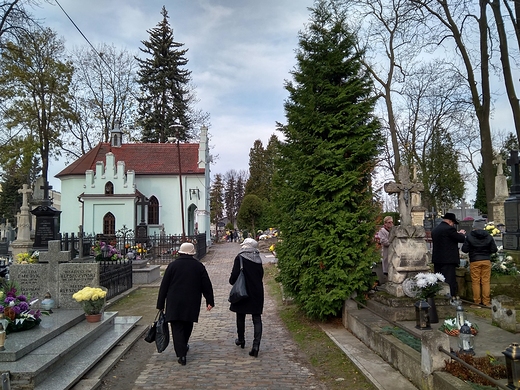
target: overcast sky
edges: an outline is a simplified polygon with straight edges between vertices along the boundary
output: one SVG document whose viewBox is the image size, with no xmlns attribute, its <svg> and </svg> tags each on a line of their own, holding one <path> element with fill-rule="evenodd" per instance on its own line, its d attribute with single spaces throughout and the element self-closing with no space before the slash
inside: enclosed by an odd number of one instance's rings
<svg viewBox="0 0 520 390">
<path fill-rule="evenodd" d="M 313 0 L 171 0 L 167 2 L 152 0 L 57 0 L 87 38 L 95 47 L 103 43 L 116 46 L 137 55 L 142 41 L 150 39 L 147 31 L 155 27 L 162 19 L 161 13 L 162 5 L 166 6 L 175 41 L 183 43 L 189 62 L 186 68 L 191 71 L 199 102 L 197 107 L 211 115 L 210 137 L 211 152 L 216 158 L 211 168 L 212 176 L 216 173 L 225 173 L 230 170 L 248 170 L 249 152 L 255 140 L 260 139 L 265 146 L 269 138 L 275 131 L 276 120 L 285 124 L 283 104 L 287 96 L 284 84 L 295 64 L 295 50 L 298 44 L 298 33 L 308 21 Z M 33 14 L 64 38 L 67 48 L 88 45 L 54 0 L 49 0 L 51 4 L 43 3 L 40 8 L 33 9 Z M 63 163 L 51 161 L 50 177 L 63 169 Z M 59 180 L 52 178 L 51 183 L 57 191 L 60 187 Z"/>
</svg>

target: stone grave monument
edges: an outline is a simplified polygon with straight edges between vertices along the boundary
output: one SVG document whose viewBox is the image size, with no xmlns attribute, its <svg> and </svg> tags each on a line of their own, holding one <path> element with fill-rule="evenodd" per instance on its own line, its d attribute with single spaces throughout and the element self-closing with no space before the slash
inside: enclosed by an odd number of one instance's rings
<svg viewBox="0 0 520 390">
<path fill-rule="evenodd" d="M 511 185 L 509 197 L 504 202 L 504 208 L 505 230 L 503 234 L 503 246 L 504 250 L 513 251 L 519 251 L 520 223 L 520 179 L 518 151 L 511 151 L 507 163 L 511 168 L 512 183 Z"/>
<path fill-rule="evenodd" d="M 32 191 L 27 184 L 23 184 L 23 188 L 17 191 L 22 194 L 22 205 L 20 208 L 20 212 L 17 216 L 17 224 L 18 230 L 17 239 L 10 244 L 11 252 L 14 259 L 18 254 L 31 251 L 33 246 L 33 242 L 30 237 L 30 217 L 28 199 L 29 195 L 32 194 Z"/>
<path fill-rule="evenodd" d="M 17 283 L 22 291 L 33 299 L 37 299 L 43 300 L 48 291 L 55 301 L 57 307 L 73 309 L 79 309 L 78 303 L 72 299 L 72 295 L 86 286 L 90 286 L 94 287 L 99 286 L 99 264 L 95 262 L 71 262 L 71 255 L 70 251 L 61 251 L 61 245 L 59 240 L 53 240 L 48 242 L 48 251 L 40 253 L 39 262 L 35 264 L 14 264 L 10 266 L 10 278 Z"/>
<path fill-rule="evenodd" d="M 410 181 L 408 168 L 402 164 L 399 170 L 399 179 L 400 183 L 390 182 L 385 184 L 384 188 L 387 193 L 399 193 L 399 210 L 401 218 L 401 225 L 392 227 L 389 239 L 390 243 L 389 250 L 389 263 L 388 282 L 384 285 L 387 292 L 397 297 L 402 297 L 406 295 L 403 289 L 403 283 L 405 279 L 413 277 L 416 273 L 429 271 L 428 263 L 429 259 L 429 254 L 425 239 L 426 235 L 424 227 L 419 225 L 412 225 L 412 216 L 411 218 L 412 204 L 410 194 L 414 192 L 420 192 L 424 189 L 422 183 L 415 183 Z"/>
<path fill-rule="evenodd" d="M 49 189 L 53 188 L 44 180 L 44 184 L 39 188 L 43 190 L 43 200 L 39 201 L 40 205 L 33 209 L 31 212 L 36 218 L 35 238 L 33 247 L 36 249 L 46 249 L 49 241 L 59 239 L 59 219 L 61 211 L 52 206 L 52 202 L 49 198 Z"/>
</svg>

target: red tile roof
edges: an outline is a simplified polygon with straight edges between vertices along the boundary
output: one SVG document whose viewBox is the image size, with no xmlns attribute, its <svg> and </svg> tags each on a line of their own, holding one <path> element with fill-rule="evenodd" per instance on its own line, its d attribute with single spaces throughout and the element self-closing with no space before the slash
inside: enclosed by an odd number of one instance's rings
<svg viewBox="0 0 520 390">
<path fill-rule="evenodd" d="M 181 160 L 182 174 L 204 174 L 204 168 L 198 168 L 199 144 L 190 143 L 180 144 L 178 149 L 177 144 L 163 143 L 142 143 L 124 144 L 120 147 L 112 147 L 110 143 L 101 143 L 54 176 L 58 178 L 70 175 L 84 175 L 86 171 L 90 169 L 95 171 L 96 162 L 101 161 L 106 164 L 106 160 L 105 155 L 109 152 L 114 153 L 116 165 L 118 161 L 124 161 L 126 170 L 134 170 L 136 175 L 156 175 L 179 174 L 179 166 L 178 151 L 180 148 Z"/>
</svg>

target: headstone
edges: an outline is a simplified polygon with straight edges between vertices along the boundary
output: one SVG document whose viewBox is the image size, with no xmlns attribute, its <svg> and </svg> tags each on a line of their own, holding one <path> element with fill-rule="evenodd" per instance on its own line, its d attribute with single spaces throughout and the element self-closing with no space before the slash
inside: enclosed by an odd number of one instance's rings
<svg viewBox="0 0 520 390">
<path fill-rule="evenodd" d="M 34 245 L 34 249 L 44 249 L 48 247 L 48 242 L 52 240 L 57 240 L 59 237 L 59 217 L 62 212 L 51 206 L 52 202 L 49 198 L 49 190 L 52 188 L 47 181 L 43 180 L 43 185 L 39 186 L 42 191 L 43 189 L 43 200 L 39 201 L 40 205 L 33 209 L 31 213 L 36 216 L 35 240 Z"/>
<path fill-rule="evenodd" d="M 13 257 L 20 253 L 28 252 L 33 245 L 33 243 L 30 238 L 30 217 L 28 201 L 28 197 L 32 192 L 32 191 L 27 184 L 23 184 L 23 188 L 17 191 L 22 194 L 22 206 L 20 207 L 20 211 L 17 215 L 17 224 L 18 232 L 17 239 L 11 243 L 11 250 Z"/>
<path fill-rule="evenodd" d="M 512 183 L 509 197 L 505 200 L 504 205 L 505 232 L 503 234 L 503 246 L 504 250 L 519 250 L 520 226 L 520 179 L 518 151 L 511 151 L 507 163 L 511 168 Z"/>
<path fill-rule="evenodd" d="M 76 301 L 72 299 L 72 294 L 87 286 L 99 286 L 99 264 L 95 262 L 89 263 L 74 263 L 70 262 L 71 255 L 69 251 L 61 251 L 59 240 L 49 241 L 48 252 L 40 252 L 39 263 L 35 264 L 13 264 L 10 268 L 10 278 L 18 284 L 21 290 L 32 298 L 38 298 L 42 300 L 48 291 L 55 300 L 57 307 L 74 309 L 79 307 Z"/>
<path fill-rule="evenodd" d="M 148 226 L 145 218 L 146 206 L 150 204 L 147 198 L 143 195 L 136 204 L 137 206 L 141 206 L 141 210 L 140 214 L 141 216 L 141 220 L 139 224 L 136 229 L 136 243 L 145 243 L 149 240 L 148 233 Z"/>
<path fill-rule="evenodd" d="M 495 225 L 501 224 L 505 224 L 505 208 L 504 203 L 509 195 L 507 185 L 507 179 L 503 172 L 503 168 L 502 166 L 505 162 L 500 154 L 492 163 L 497 164 L 497 174 L 495 178 L 495 197 L 491 202 L 491 206 L 493 209 L 493 217 Z"/>
</svg>

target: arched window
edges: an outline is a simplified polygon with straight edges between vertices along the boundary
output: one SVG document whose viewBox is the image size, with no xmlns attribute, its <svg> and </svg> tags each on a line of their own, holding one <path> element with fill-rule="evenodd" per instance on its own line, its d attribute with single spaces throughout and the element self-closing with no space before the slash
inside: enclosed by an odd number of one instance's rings
<svg viewBox="0 0 520 390">
<path fill-rule="evenodd" d="M 110 195 L 114 194 L 114 192 L 113 183 L 109 181 L 109 182 L 106 183 L 105 188 L 105 195 Z"/>
<path fill-rule="evenodd" d="M 159 223 L 159 203 L 156 197 L 152 196 L 149 200 L 148 211 L 148 224 L 151 225 L 158 225 Z"/>
<path fill-rule="evenodd" d="M 103 234 L 106 235 L 115 235 L 115 218 L 113 214 L 109 212 L 103 217 Z"/>
</svg>

